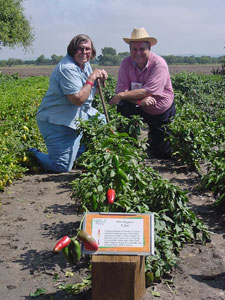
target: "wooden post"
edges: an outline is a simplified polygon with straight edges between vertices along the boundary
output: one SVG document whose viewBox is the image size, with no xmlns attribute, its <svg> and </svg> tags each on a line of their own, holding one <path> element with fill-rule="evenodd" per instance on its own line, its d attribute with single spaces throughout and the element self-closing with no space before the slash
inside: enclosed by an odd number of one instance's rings
<svg viewBox="0 0 225 300">
<path fill-rule="evenodd" d="M 92 255 L 92 300 L 114 300 L 118 299 L 127 300 L 142 300 L 144 296 L 145 292 L 145 260 L 144 256 L 140 256 L 106 255 Z"/>
</svg>

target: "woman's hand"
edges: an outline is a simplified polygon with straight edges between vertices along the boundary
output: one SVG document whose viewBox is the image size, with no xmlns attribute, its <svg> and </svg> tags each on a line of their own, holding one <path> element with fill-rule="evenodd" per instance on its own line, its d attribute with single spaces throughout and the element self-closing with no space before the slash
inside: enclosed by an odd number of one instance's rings
<svg viewBox="0 0 225 300">
<path fill-rule="evenodd" d="M 92 84 L 85 84 L 77 94 L 67 95 L 68 99 L 74 104 L 78 106 L 81 106 L 86 100 L 90 94 L 92 88 Z M 88 78 L 87 82 L 88 81 L 89 81 L 94 84 L 94 81 L 99 78 L 103 81 L 107 79 L 108 77 L 108 76 L 107 72 L 103 69 L 95 69 Z"/>
<path fill-rule="evenodd" d="M 102 77 L 101 78 L 103 81 L 107 79 L 108 77 L 108 76 L 107 72 L 103 69 L 101 71 L 101 75 Z"/>
<path fill-rule="evenodd" d="M 95 69 L 89 77 L 94 81 L 99 78 L 104 81 L 105 80 L 109 77 L 108 76 L 107 72 L 103 69 Z"/>
</svg>

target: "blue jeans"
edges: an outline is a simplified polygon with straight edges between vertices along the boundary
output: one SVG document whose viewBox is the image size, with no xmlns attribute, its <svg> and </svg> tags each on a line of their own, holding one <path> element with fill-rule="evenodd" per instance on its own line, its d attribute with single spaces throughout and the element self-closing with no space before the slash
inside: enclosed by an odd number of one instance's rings
<svg viewBox="0 0 225 300">
<path fill-rule="evenodd" d="M 69 172 L 72 168 L 75 161 L 85 150 L 84 145 L 80 145 L 82 134 L 79 134 L 76 130 L 66 126 L 54 124 L 46 122 L 41 121 L 37 121 L 39 129 L 45 141 L 46 147 L 47 145 L 48 155 L 36 149 L 29 149 L 38 160 L 43 168 L 48 171 L 59 173 L 64 172 Z M 105 120 L 105 116 L 100 114 L 99 118 Z"/>
<path fill-rule="evenodd" d="M 73 166 L 74 162 L 84 151 L 84 146 L 80 146 L 81 135 L 75 130 L 66 126 L 53 124 L 51 123 L 41 121 L 37 121 L 39 129 L 45 141 L 48 150 L 48 154 L 43 153 L 40 151 L 32 151 L 35 156 L 45 170 L 56 172 L 67 172 L 71 170 Z"/>
</svg>

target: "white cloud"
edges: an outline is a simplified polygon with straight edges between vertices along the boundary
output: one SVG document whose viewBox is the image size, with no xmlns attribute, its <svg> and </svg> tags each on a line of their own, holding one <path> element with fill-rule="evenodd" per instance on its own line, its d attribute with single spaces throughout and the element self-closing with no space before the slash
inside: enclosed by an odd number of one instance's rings
<svg viewBox="0 0 225 300">
<path fill-rule="evenodd" d="M 28 53 L 27 56 L 37 57 L 43 54 L 49 58 L 52 54 L 65 55 L 67 45 L 73 36 L 79 33 L 86 33 L 93 39 L 99 56 L 102 47 L 108 46 L 114 48 L 119 52 L 128 51 L 128 47 L 122 40 L 123 37 L 129 37 L 134 27 L 145 27 L 149 34 L 158 38 L 158 44 L 153 48 L 156 53 L 163 54 L 188 54 L 193 53 L 200 54 L 224 54 L 224 48 L 223 50 L 225 39 L 224 35 L 225 23 L 224 12 L 225 4 L 224 0 L 138 0 L 88 0 L 84 1 L 76 0 L 26 0 L 24 4 L 26 15 L 31 17 L 31 23 L 35 31 L 34 54 Z M 0 59 L 11 57 L 24 57 L 22 50 L 18 48 L 14 51 L 3 48 L 0 52 Z"/>
</svg>

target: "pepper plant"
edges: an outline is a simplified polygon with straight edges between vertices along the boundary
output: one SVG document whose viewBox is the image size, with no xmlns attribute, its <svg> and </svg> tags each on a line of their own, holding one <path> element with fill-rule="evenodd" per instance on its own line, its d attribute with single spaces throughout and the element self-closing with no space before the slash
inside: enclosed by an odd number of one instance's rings
<svg viewBox="0 0 225 300">
<path fill-rule="evenodd" d="M 92 122 L 96 122 L 96 119 L 80 123 L 80 130 L 84 131 L 83 140 L 84 144 L 87 136 L 89 143 L 87 147 L 87 151 L 79 158 L 79 165 L 83 167 L 83 172 L 79 178 L 75 179 L 72 183 L 73 192 L 72 196 L 80 205 L 82 211 L 88 211 L 139 213 L 147 213 L 154 212 L 156 216 L 155 237 L 157 251 L 155 256 L 146 258 L 146 273 L 149 272 L 153 273 L 153 278 L 157 278 L 161 277 L 163 273 L 169 271 L 176 262 L 176 257 L 184 243 L 193 241 L 197 239 L 205 242 L 210 238 L 206 227 L 189 208 L 186 193 L 181 190 L 160 177 L 158 173 L 151 168 L 147 166 L 145 162 L 146 156 L 144 149 L 134 138 L 125 133 L 120 133 L 110 128 L 110 124 L 102 125 L 96 128 L 94 135 Z M 107 192 L 110 188 L 115 190 L 115 198 L 113 203 L 109 204 L 107 200 Z M 94 136 L 94 140 L 90 141 L 90 135 Z"/>
<path fill-rule="evenodd" d="M 214 203 L 214 207 L 221 213 L 225 213 L 225 144 L 223 144 L 220 148 L 213 152 L 210 158 L 210 165 L 209 165 L 207 174 L 202 177 L 200 185 L 203 189 L 211 190 L 215 196 L 216 200 Z"/>
</svg>

